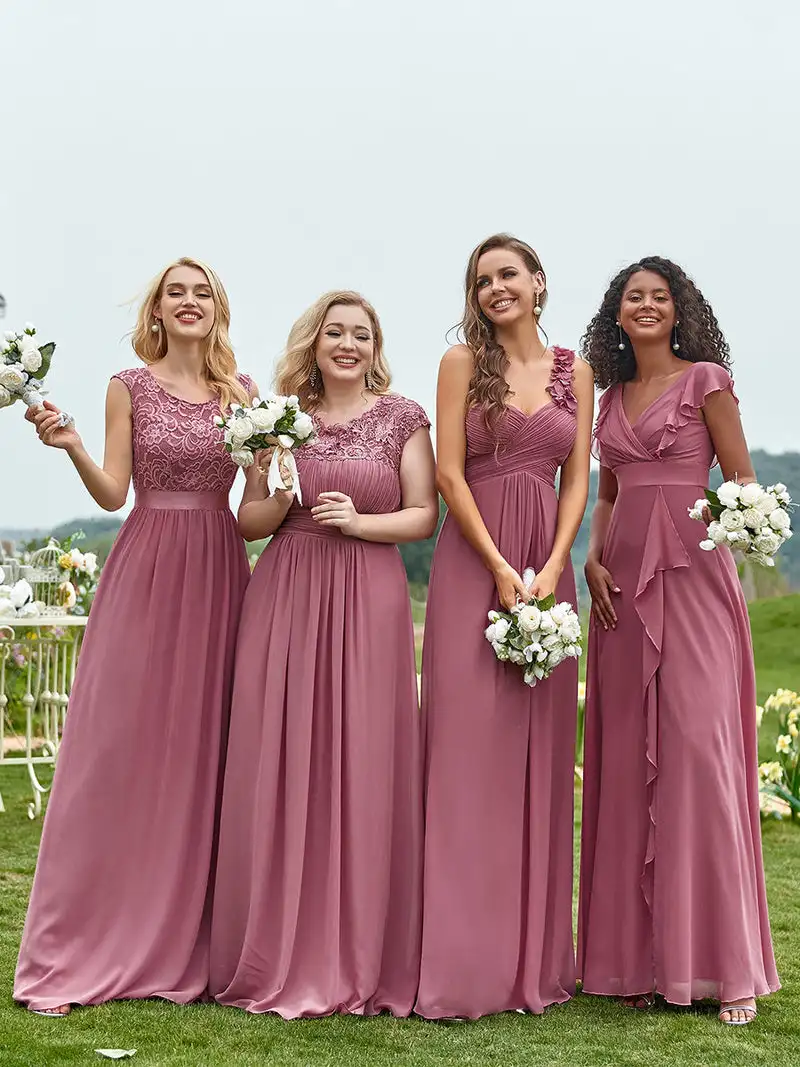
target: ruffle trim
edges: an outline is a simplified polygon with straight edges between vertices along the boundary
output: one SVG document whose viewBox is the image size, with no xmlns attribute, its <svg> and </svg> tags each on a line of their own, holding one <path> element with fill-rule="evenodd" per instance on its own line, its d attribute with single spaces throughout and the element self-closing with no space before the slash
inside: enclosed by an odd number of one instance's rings
<svg viewBox="0 0 800 1067">
<path fill-rule="evenodd" d="M 577 401 L 572 388 L 575 354 L 572 350 L 558 347 L 553 347 L 553 364 L 550 381 L 545 390 L 550 396 L 554 405 L 563 409 L 574 415 L 577 410 Z"/>
<path fill-rule="evenodd" d="M 738 404 L 738 399 L 735 393 L 732 379 L 725 368 L 715 363 L 700 362 L 694 365 L 685 375 L 686 380 L 678 404 L 672 408 L 665 423 L 660 441 L 654 453 L 656 458 L 661 458 L 677 437 L 679 430 L 689 422 L 703 405 L 707 396 L 714 392 L 728 390 Z"/>
</svg>

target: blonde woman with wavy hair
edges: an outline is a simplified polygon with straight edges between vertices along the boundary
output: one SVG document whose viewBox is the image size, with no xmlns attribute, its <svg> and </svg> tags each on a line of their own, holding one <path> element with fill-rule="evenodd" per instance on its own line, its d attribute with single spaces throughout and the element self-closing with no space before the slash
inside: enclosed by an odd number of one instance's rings
<svg viewBox="0 0 800 1067">
<path fill-rule="evenodd" d="M 228 336 L 229 308 L 226 293 L 213 270 L 185 257 L 161 271 L 142 303 L 132 343 L 144 366 L 120 371 L 110 381 L 106 403 L 106 446 L 102 466 L 91 460 L 74 425 L 58 427 L 58 408 L 48 403 L 31 416 L 45 445 L 66 451 L 96 503 L 110 512 L 124 505 L 132 478 L 136 504 L 120 530 L 102 574 L 80 656 L 44 830 L 15 981 L 14 998 L 40 1014 L 63 1018 L 73 1006 L 154 996 L 185 1003 L 202 996 L 208 984 L 209 884 L 214 858 L 223 748 L 228 719 L 236 628 L 249 568 L 228 500 L 236 469 L 213 422 L 215 414 L 253 389 L 250 379 L 238 374 Z"/>
<path fill-rule="evenodd" d="M 441 361 L 437 398 L 437 482 L 449 510 L 433 558 L 423 655 L 422 702 L 427 748 L 425 879 L 421 978 L 416 1011 L 427 1018 L 474 1017 L 509 1010 L 542 1012 L 547 1005 L 568 1000 L 576 989 L 571 914 L 572 893 L 573 775 L 577 697 L 576 661 L 562 664 L 550 679 L 532 689 L 524 684 L 520 668 L 499 662 L 484 635 L 488 612 L 534 595 L 576 603 L 570 552 L 587 500 L 593 395 L 592 373 L 570 350 L 547 347 L 539 326 L 547 301 L 547 281 L 540 258 L 527 243 L 500 233 L 479 244 L 468 259 L 462 331 L 464 342 L 448 350 Z M 529 589 L 521 577 L 528 567 L 537 573 Z"/>
<path fill-rule="evenodd" d="M 437 520 L 433 457 L 426 415 L 417 403 L 391 392 L 380 324 L 373 307 L 359 294 L 341 290 L 321 297 L 293 326 L 277 374 L 278 391 L 296 394 L 311 411 L 318 436 L 297 451 L 304 507 L 286 492 L 267 498 L 264 476 L 252 465 L 238 521 L 247 540 L 273 536 L 256 566 L 244 603 L 237 653 L 213 915 L 210 990 L 222 1004 L 294 1018 L 334 1013 L 409 1015 L 418 982 L 422 842 L 421 773 L 413 631 L 406 578 L 397 543 L 430 537 Z"/>
</svg>

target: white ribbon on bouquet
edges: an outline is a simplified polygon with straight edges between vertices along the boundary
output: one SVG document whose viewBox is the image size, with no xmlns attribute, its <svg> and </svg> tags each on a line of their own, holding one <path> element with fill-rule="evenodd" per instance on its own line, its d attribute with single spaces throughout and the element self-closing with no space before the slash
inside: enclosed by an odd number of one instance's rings
<svg viewBox="0 0 800 1067">
<path fill-rule="evenodd" d="M 298 471 L 294 455 L 291 449 L 286 448 L 278 444 L 273 451 L 268 472 L 267 483 L 270 496 L 280 490 L 287 490 L 292 491 L 298 503 L 302 506 L 302 496 Z M 290 479 L 290 484 L 286 486 L 281 468 L 282 463 Z"/>
</svg>

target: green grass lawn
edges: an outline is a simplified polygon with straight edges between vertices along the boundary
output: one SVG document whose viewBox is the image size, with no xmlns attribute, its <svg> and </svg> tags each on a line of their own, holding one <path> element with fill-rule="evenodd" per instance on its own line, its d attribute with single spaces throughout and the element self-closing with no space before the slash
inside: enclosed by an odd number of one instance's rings
<svg viewBox="0 0 800 1067">
<path fill-rule="evenodd" d="M 11 999 L 13 972 L 42 824 L 28 820 L 26 775 L 20 770 L 2 770 L 0 781 L 7 809 L 0 826 L 0 1067 L 46 1067 L 50 1065 L 102 1063 L 94 1048 L 136 1048 L 135 1067 L 224 1067 L 241 1064 L 273 1067 L 450 1067 L 454 1065 L 613 1067 L 710 1067 L 722 1064 L 794 1067 L 800 1060 L 800 922 L 796 890 L 800 882 L 800 826 L 770 821 L 764 825 L 764 846 L 772 924 L 783 991 L 760 1002 L 758 1021 L 746 1029 L 720 1026 L 712 1006 L 633 1013 L 608 1000 L 579 995 L 572 1003 L 548 1010 L 542 1017 L 503 1015 L 466 1024 L 442 1024 L 411 1020 L 339 1018 L 286 1023 L 272 1016 L 251 1017 L 242 1012 L 209 1005 L 179 1007 L 158 1001 L 117 1003 L 76 1011 L 65 1020 L 39 1018 L 14 1005 Z M 754 604 L 751 612 L 758 669 L 760 701 L 777 686 L 800 689 L 800 595 Z"/>
</svg>

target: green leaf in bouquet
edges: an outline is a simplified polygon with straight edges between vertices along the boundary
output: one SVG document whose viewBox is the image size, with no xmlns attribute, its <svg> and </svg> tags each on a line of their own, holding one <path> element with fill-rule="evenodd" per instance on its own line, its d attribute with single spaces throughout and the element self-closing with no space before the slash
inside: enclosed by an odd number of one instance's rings
<svg viewBox="0 0 800 1067">
<path fill-rule="evenodd" d="M 549 610 L 555 606 L 556 602 L 555 594 L 551 593 L 547 597 L 537 600 L 536 603 L 540 610 L 544 611 Z"/>
<path fill-rule="evenodd" d="M 715 491 L 705 488 L 704 493 L 709 505 L 709 511 L 714 519 L 719 519 L 722 512 L 724 510 Z"/>
<path fill-rule="evenodd" d="M 38 348 L 42 358 L 42 362 L 40 368 L 35 372 L 30 375 L 33 379 L 40 380 L 44 379 L 50 368 L 53 356 L 56 346 L 54 342 L 50 342 Z"/>
</svg>

